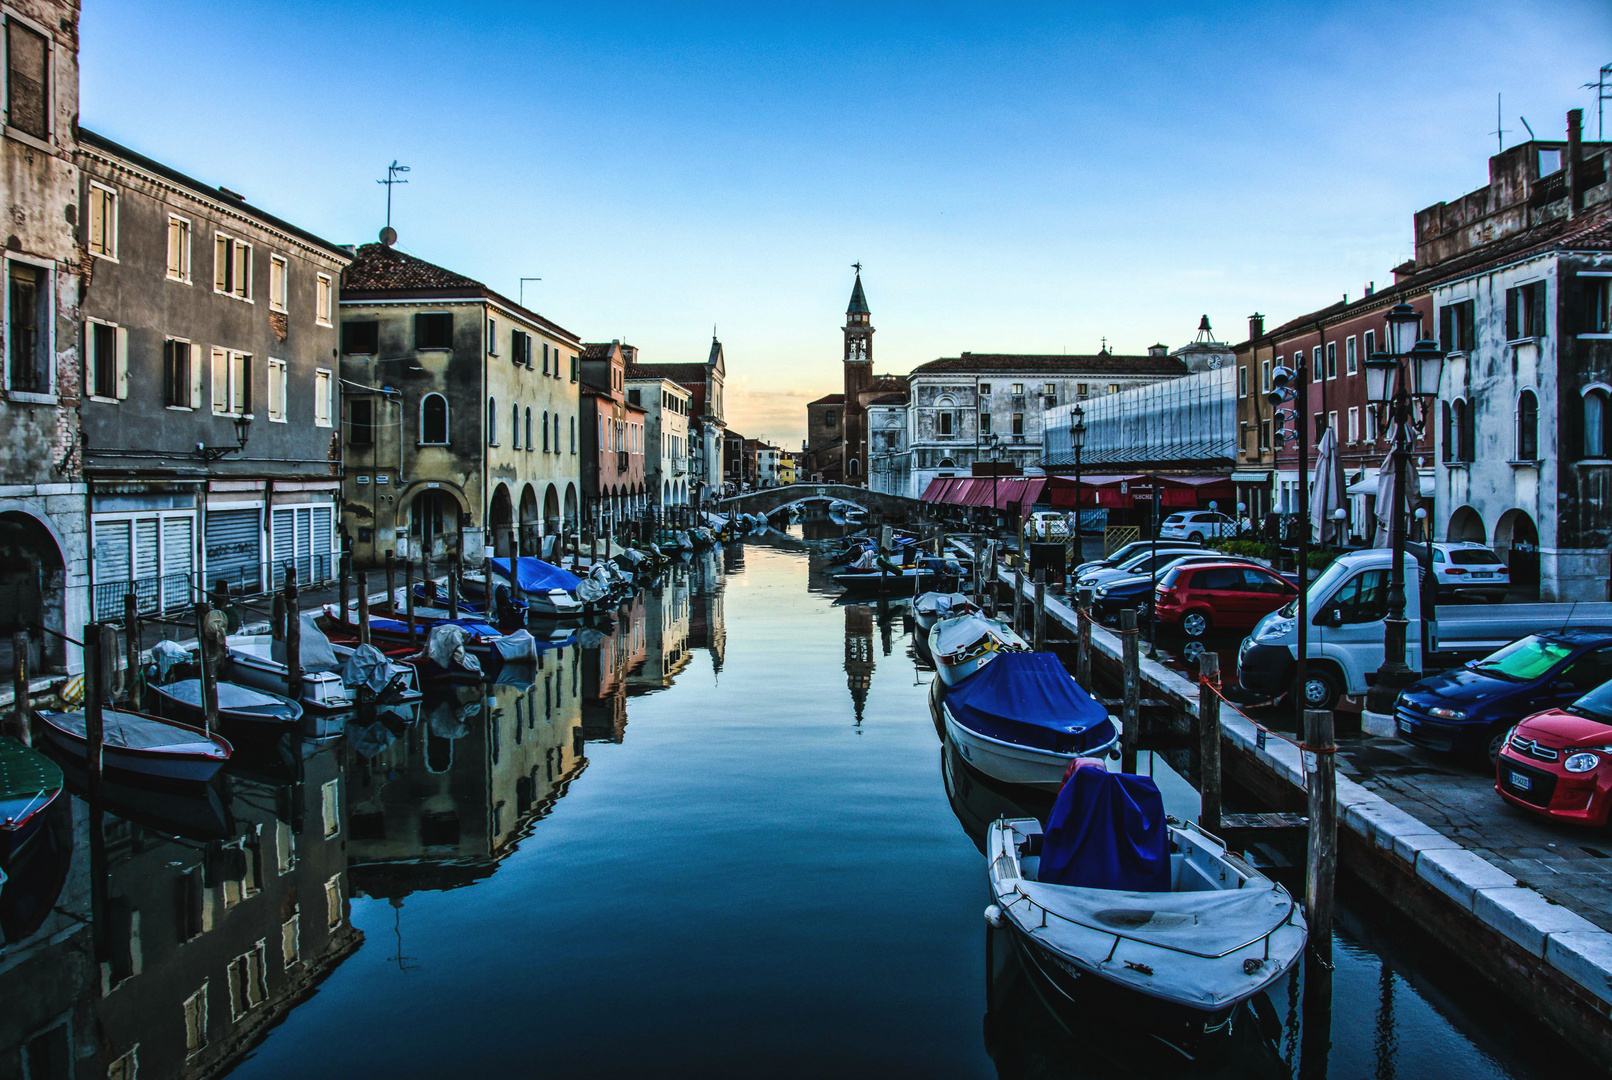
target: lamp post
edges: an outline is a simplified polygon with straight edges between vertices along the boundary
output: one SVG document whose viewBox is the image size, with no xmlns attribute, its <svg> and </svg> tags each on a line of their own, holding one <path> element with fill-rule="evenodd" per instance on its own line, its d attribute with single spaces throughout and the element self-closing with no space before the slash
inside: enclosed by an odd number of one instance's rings
<svg viewBox="0 0 1612 1080">
<path fill-rule="evenodd" d="M 993 432 L 978 436 L 980 445 L 991 450 L 992 456 L 992 532 L 1000 534 L 1000 517 L 997 504 L 998 496 L 998 478 L 1000 443 L 1000 438 L 996 433 Z"/>
<path fill-rule="evenodd" d="M 1445 357 L 1435 341 L 1419 339 L 1421 316 L 1412 306 L 1401 302 L 1386 313 L 1388 352 L 1374 353 L 1366 361 L 1368 398 L 1373 407 L 1386 414 L 1393 433 L 1394 504 L 1390 512 L 1390 537 L 1392 555 L 1385 625 L 1385 657 L 1368 698 L 1367 709 L 1380 714 L 1392 714 L 1400 691 L 1417 677 L 1407 663 L 1407 629 L 1404 563 L 1409 512 L 1407 481 L 1408 464 L 1413 446 L 1413 424 L 1418 414 L 1424 428 L 1434 399 L 1437 395 Z"/>
<path fill-rule="evenodd" d="M 1070 438 L 1074 456 L 1075 486 L 1074 553 L 1076 566 L 1083 561 L 1083 541 L 1081 529 L 1081 455 L 1086 432 L 1083 409 L 1078 404 L 1073 407 L 1070 416 Z"/>
</svg>

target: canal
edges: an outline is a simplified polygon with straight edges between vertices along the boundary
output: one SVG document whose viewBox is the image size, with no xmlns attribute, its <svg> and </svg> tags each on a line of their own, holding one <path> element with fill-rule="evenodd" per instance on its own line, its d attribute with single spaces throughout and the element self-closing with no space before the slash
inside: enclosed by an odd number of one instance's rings
<svg viewBox="0 0 1612 1080">
<path fill-rule="evenodd" d="M 697 556 L 622 608 L 615 623 L 556 641 L 537 670 L 490 685 L 434 690 L 416 714 L 383 717 L 336 738 L 241 756 L 204 799 L 110 788 L 103 808 L 62 799 L 44 841 L 0 892 L 0 1076 L 174 1078 L 228 1071 L 235 1077 L 648 1076 L 1100 1077 L 1192 1073 L 1149 1046 L 1048 1014 L 1000 938 L 987 948 L 982 826 L 1016 801 L 946 756 L 927 707 L 928 672 L 917 658 L 903 605 L 843 605 L 796 529 Z M 1285 979 L 1271 996 L 1265 1038 L 1250 1024 L 1217 1076 L 1543 1077 L 1565 1064 L 1556 1043 L 1395 920 L 1344 890 L 1329 1040 L 1304 1037 L 1301 978 Z M 1146 756 L 1178 817 L 1195 813 L 1192 788 Z"/>
</svg>

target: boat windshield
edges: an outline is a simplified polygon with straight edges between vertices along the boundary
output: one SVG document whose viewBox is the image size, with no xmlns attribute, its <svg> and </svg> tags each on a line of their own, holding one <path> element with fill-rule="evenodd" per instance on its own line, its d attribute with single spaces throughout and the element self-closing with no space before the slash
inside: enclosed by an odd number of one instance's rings
<svg viewBox="0 0 1612 1080">
<path fill-rule="evenodd" d="M 1573 701 L 1563 711 L 1612 726 L 1612 680 Z"/>
<path fill-rule="evenodd" d="M 1569 646 L 1531 634 L 1469 665 L 1473 670 L 1516 682 L 1530 682 L 1543 676 L 1569 656 L 1572 651 Z"/>
</svg>

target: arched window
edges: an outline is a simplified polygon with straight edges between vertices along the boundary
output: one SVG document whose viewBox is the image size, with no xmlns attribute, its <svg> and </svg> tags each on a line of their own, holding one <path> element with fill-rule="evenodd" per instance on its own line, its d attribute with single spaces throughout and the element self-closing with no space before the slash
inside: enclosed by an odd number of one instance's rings
<svg viewBox="0 0 1612 1080">
<path fill-rule="evenodd" d="M 1538 410 L 1537 399 L 1533 391 L 1525 390 L 1519 397 L 1516 416 L 1517 422 L 1516 452 L 1518 461 L 1533 461 L 1538 459 Z"/>
<path fill-rule="evenodd" d="M 542 438 L 543 446 L 542 448 L 544 453 L 550 453 L 550 439 L 549 416 L 548 411 L 543 411 L 542 418 L 543 431 Z"/>
<path fill-rule="evenodd" d="M 497 428 L 497 413 L 496 398 L 488 398 L 487 415 L 488 444 L 492 446 L 498 445 Z"/>
<path fill-rule="evenodd" d="M 1471 406 L 1463 399 L 1458 398 L 1444 405 L 1442 421 L 1444 445 L 1443 460 L 1447 462 L 1467 462 L 1471 460 L 1472 451 L 1471 440 Z"/>
<path fill-rule="evenodd" d="M 533 450 L 532 412 L 529 406 L 525 411 L 525 433 L 526 447 L 528 451 Z"/>
<path fill-rule="evenodd" d="M 420 436 L 419 440 L 422 445 L 446 445 L 449 441 L 449 427 L 448 404 L 444 396 L 437 393 L 429 393 L 422 399 L 420 409 Z"/>
<path fill-rule="evenodd" d="M 518 451 L 521 447 L 520 416 L 520 408 L 517 404 L 512 406 L 512 419 L 511 423 L 512 439 L 512 448 Z"/>
<path fill-rule="evenodd" d="M 848 470 L 848 476 L 855 477 L 859 475 L 859 463 L 857 459 L 853 458 L 849 461 Z"/>
<path fill-rule="evenodd" d="M 1584 443 L 1584 457 L 1589 458 L 1603 458 L 1608 456 L 1609 439 L 1607 426 L 1609 417 L 1608 394 L 1604 389 L 1594 388 L 1585 393 L 1582 400 Z"/>
</svg>

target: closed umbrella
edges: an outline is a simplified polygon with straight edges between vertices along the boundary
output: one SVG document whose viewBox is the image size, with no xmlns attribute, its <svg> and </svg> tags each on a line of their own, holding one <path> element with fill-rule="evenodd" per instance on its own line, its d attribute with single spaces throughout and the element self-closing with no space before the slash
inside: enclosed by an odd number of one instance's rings
<svg viewBox="0 0 1612 1080">
<path fill-rule="evenodd" d="M 1392 448 L 1382 461 L 1378 471 L 1375 511 L 1376 525 L 1373 548 L 1386 548 L 1390 546 L 1391 528 L 1397 495 L 1394 472 L 1394 452 Z M 1388 429 L 1387 438 L 1391 447 L 1394 443 L 1396 432 L 1392 426 Z"/>
<path fill-rule="evenodd" d="M 1340 481 L 1336 434 L 1330 426 L 1325 430 L 1317 447 L 1309 504 L 1312 541 L 1324 544 L 1333 525 L 1332 512 L 1342 505 L 1343 491 Z"/>
</svg>

